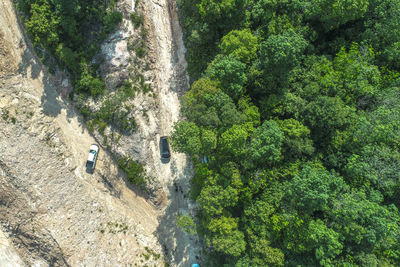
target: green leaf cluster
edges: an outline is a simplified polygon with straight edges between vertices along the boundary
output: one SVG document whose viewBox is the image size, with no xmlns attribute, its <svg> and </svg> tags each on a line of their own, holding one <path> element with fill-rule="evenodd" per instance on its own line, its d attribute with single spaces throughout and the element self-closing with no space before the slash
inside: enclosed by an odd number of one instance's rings
<svg viewBox="0 0 400 267">
<path fill-rule="evenodd" d="M 208 251 L 208 266 L 400 266 L 400 260 L 400 138 L 400 73 L 400 2 L 392 0 L 281 0 L 237 1 L 179 0 L 191 79 L 191 87 L 182 100 L 185 120 L 177 123 L 173 137 L 173 149 L 191 154 L 196 172 L 191 181 L 191 196 L 201 207 L 198 217 L 198 231 Z"/>
</svg>

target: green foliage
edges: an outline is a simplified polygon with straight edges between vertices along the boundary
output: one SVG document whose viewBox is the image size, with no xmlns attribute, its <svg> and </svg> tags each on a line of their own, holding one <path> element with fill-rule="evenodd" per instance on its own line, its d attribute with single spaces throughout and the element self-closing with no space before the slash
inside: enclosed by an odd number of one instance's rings
<svg viewBox="0 0 400 267">
<path fill-rule="evenodd" d="M 187 153 L 190 155 L 197 155 L 201 149 L 200 132 L 199 128 L 195 124 L 191 122 L 182 121 L 174 126 L 174 132 L 171 136 L 171 144 L 173 149 L 179 152 Z"/>
<path fill-rule="evenodd" d="M 46 47 L 54 48 L 58 42 L 59 38 L 57 30 L 59 22 L 59 18 L 56 17 L 52 12 L 50 4 L 46 1 L 40 1 L 37 3 L 33 2 L 30 6 L 30 14 L 29 18 L 25 21 L 25 26 L 32 40 L 34 45 L 37 46 L 41 44 Z"/>
<path fill-rule="evenodd" d="M 34 46 L 41 47 L 38 51 L 39 55 L 43 55 L 46 59 L 50 57 L 54 57 L 62 67 L 69 71 L 76 85 L 75 92 L 82 93 L 96 97 L 101 94 L 104 88 L 104 84 L 98 77 L 95 72 L 87 71 L 92 68 L 91 64 L 82 64 L 82 62 L 92 62 L 93 56 L 99 53 L 100 48 L 100 44 L 122 19 L 122 14 L 111 8 L 107 9 L 106 2 L 98 1 L 70 0 L 18 0 L 18 9 L 23 12 L 24 23 L 27 31 L 33 42 Z M 54 65 L 54 60 L 49 62 Z"/>
<path fill-rule="evenodd" d="M 78 53 L 74 52 L 71 48 L 67 47 L 62 43 L 60 43 L 57 48 L 55 52 L 56 56 L 58 57 L 64 67 L 71 69 L 70 70 L 73 74 L 77 74 L 81 71 L 79 67 L 79 61 L 80 57 Z"/>
<path fill-rule="evenodd" d="M 328 205 L 341 191 L 346 189 L 346 186 L 342 178 L 328 172 L 324 168 L 311 166 L 306 166 L 299 174 L 294 177 L 289 186 L 288 197 L 295 207 L 299 209 L 300 212 L 309 213 L 311 214 L 317 211 L 328 211 Z"/>
<path fill-rule="evenodd" d="M 225 153 L 232 156 L 237 157 L 243 155 L 245 151 L 246 142 L 247 142 L 248 133 L 244 127 L 239 125 L 233 125 L 233 126 L 221 134 L 221 135 L 218 141 L 219 141 L 218 147 Z"/>
<path fill-rule="evenodd" d="M 108 34 L 113 31 L 118 24 L 122 21 L 122 13 L 118 11 L 114 11 L 107 13 L 103 20 L 104 22 L 104 31 L 107 35 Z"/>
<path fill-rule="evenodd" d="M 241 255 L 244 251 L 245 249 L 246 243 L 244 239 L 244 235 L 241 231 L 237 230 L 234 231 L 228 234 L 217 234 L 213 235 L 211 243 L 217 252 L 219 252 L 232 256 L 236 257 Z"/>
<path fill-rule="evenodd" d="M 125 157 L 120 157 L 117 161 L 119 169 L 120 167 L 125 172 L 127 176 L 127 180 L 131 183 L 138 186 L 142 189 L 146 189 L 145 188 L 147 184 L 147 179 L 145 175 L 145 171 L 143 165 L 134 161 L 131 157 L 127 156 L 129 157 L 123 156 Z"/>
<path fill-rule="evenodd" d="M 283 121 L 279 120 L 277 122 L 284 134 L 284 138 L 282 142 L 282 154 L 288 159 L 300 159 L 305 156 L 309 156 L 313 154 L 314 150 L 313 143 L 310 137 L 310 130 L 305 126 L 298 121 L 294 119 L 288 119 Z"/>
<path fill-rule="evenodd" d="M 285 32 L 282 34 L 269 36 L 267 40 L 261 43 L 260 48 L 260 65 L 265 74 L 274 75 L 271 78 L 278 86 L 285 85 L 289 72 L 296 66 L 299 64 L 302 55 L 308 44 L 306 40 L 302 36 L 297 34 L 294 32 Z"/>
<path fill-rule="evenodd" d="M 350 124 L 354 122 L 354 109 L 345 105 L 341 99 L 337 97 L 320 96 L 306 106 L 304 112 L 304 120 L 306 125 L 310 127 L 313 136 L 316 143 L 325 146 L 330 142 L 336 132 L 346 129 Z"/>
<path fill-rule="evenodd" d="M 399 87 L 400 49 L 400 2 L 395 0 L 261 0 L 257 1 L 225 0 L 179 0 L 187 52 L 188 70 L 193 83 L 183 99 L 183 112 L 190 130 L 175 131 L 175 137 L 185 149 L 192 146 L 195 174 L 191 181 L 191 198 L 200 203 L 198 232 L 205 242 L 209 254 L 208 265 L 245 267 L 266 266 L 400 266 L 400 185 L 399 175 L 400 124 L 400 92 Z"/>
<path fill-rule="evenodd" d="M 318 219 L 317 221 L 311 221 L 308 227 L 310 234 L 310 241 L 314 243 L 315 251 L 315 257 L 319 262 L 322 266 L 331 266 L 334 261 L 334 258 L 342 252 L 343 246 L 340 241 L 340 234 L 329 228 L 325 225 L 323 221 Z"/>
<path fill-rule="evenodd" d="M 189 234 L 195 234 L 196 232 L 196 225 L 193 220 L 193 218 L 187 215 L 185 215 L 181 214 L 177 216 L 176 222 L 179 227 L 184 231 Z"/>
<path fill-rule="evenodd" d="M 217 136 L 215 132 L 211 130 L 206 129 L 202 129 L 201 132 L 200 140 L 202 145 L 202 152 L 206 154 L 210 154 L 216 149 L 217 141 Z"/>
<path fill-rule="evenodd" d="M 350 183 L 356 186 L 374 187 L 380 191 L 382 195 L 398 204 L 400 204 L 396 199 L 400 191 L 400 182 L 399 184 L 400 170 L 398 167 L 400 163 L 400 153 L 397 151 L 384 146 L 378 146 L 368 145 L 363 147 L 360 152 L 351 156 L 348 160 L 345 170 Z"/>
<path fill-rule="evenodd" d="M 245 64 L 241 63 L 235 56 L 217 56 L 214 60 L 208 67 L 204 73 L 212 79 L 220 82 L 220 85 L 226 93 L 234 99 L 238 99 L 243 92 L 244 88 L 243 87 L 247 80 L 245 72 L 246 68 Z"/>
<path fill-rule="evenodd" d="M 237 203 L 238 199 L 238 192 L 233 188 L 229 186 L 226 189 L 221 186 L 217 185 L 210 185 L 204 187 L 201 192 L 197 200 L 198 200 L 204 211 L 208 216 L 222 215 L 224 208 L 233 206 Z"/>
<path fill-rule="evenodd" d="M 118 91 L 117 93 L 104 99 L 99 109 L 95 112 L 86 111 L 86 119 L 90 119 L 90 127 L 92 131 L 96 125 L 97 129 L 100 133 L 104 133 L 105 128 L 109 126 L 123 134 L 128 134 L 132 132 L 136 127 L 136 123 L 134 118 L 131 113 L 131 109 L 128 105 L 124 105 L 124 102 L 133 94 L 130 83 L 126 82 Z"/>
<path fill-rule="evenodd" d="M 256 129 L 254 133 L 254 137 L 251 141 L 249 149 L 249 158 L 255 162 L 263 165 L 268 164 L 269 165 L 276 162 L 280 160 L 281 152 L 281 147 L 284 136 L 284 134 L 275 121 L 264 121 L 263 125 Z"/>
<path fill-rule="evenodd" d="M 331 30 L 338 27 L 343 24 L 360 18 L 364 15 L 367 10 L 369 2 L 368 0 L 315 0 L 308 4 L 307 15 L 312 19 L 321 22 L 324 30 Z"/>
<path fill-rule="evenodd" d="M 398 255 L 398 251 L 396 252 L 397 241 L 394 241 L 398 238 L 399 230 L 399 214 L 397 209 L 392 205 L 387 208 L 369 200 L 367 200 L 367 196 L 362 192 L 352 192 L 343 195 L 341 198 L 335 199 L 332 205 L 333 208 L 330 214 L 332 227 L 336 231 L 340 233 L 343 238 L 353 246 L 354 252 L 361 248 L 366 254 L 380 249 L 383 253 L 379 253 L 384 258 L 389 259 Z"/>
<path fill-rule="evenodd" d="M 379 87 L 381 76 L 377 66 L 372 64 L 375 54 L 372 48 L 364 47 L 360 47 L 356 44 L 353 44 L 347 53 L 343 47 L 336 56 L 333 62 L 333 68 L 334 70 L 325 76 L 322 81 L 324 85 L 330 87 L 333 92 L 342 98 L 342 99 L 346 104 L 355 103 L 359 107 L 365 107 L 369 105 L 375 97 L 380 88 Z"/>
<path fill-rule="evenodd" d="M 131 12 L 130 17 L 132 22 L 135 28 L 138 28 L 143 24 L 144 18 L 142 14 L 132 13 Z"/>
<path fill-rule="evenodd" d="M 257 46 L 258 46 L 257 37 L 253 35 L 249 29 L 244 29 L 242 30 L 234 30 L 230 32 L 221 39 L 220 47 L 222 54 L 227 55 L 233 55 L 237 58 L 244 63 L 249 63 L 256 58 Z"/>
<path fill-rule="evenodd" d="M 400 2 L 395 0 L 370 0 L 370 4 L 364 22 L 365 31 L 362 33 L 361 38 L 371 44 L 372 44 L 375 49 L 382 52 L 378 57 L 381 65 L 387 65 L 394 69 L 398 70 L 400 66 L 399 55 L 399 42 L 400 32 L 398 28 L 400 13 Z"/>
<path fill-rule="evenodd" d="M 100 96 L 103 92 L 105 88 L 104 82 L 100 79 L 96 77 L 94 77 L 85 69 L 81 74 L 80 78 L 76 81 L 75 87 L 74 89 L 78 92 L 83 92 L 92 95 L 96 97 Z"/>
</svg>

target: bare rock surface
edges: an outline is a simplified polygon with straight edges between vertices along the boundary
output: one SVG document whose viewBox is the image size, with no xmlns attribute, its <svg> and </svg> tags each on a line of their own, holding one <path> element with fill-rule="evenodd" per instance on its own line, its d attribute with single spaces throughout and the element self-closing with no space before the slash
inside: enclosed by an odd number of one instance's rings
<svg viewBox="0 0 400 267">
<path fill-rule="evenodd" d="M 62 73 L 54 77 L 48 74 L 35 56 L 20 27 L 11 0 L 2 0 L 0 4 L 0 71 L 0 239 L 0 262 L 14 261 L 11 266 L 25 265 L 32 266 L 122 266 L 137 265 L 162 266 L 164 261 L 156 232 L 159 225 L 157 218 L 159 212 L 139 194 L 126 185 L 123 175 L 119 173 L 115 163 L 105 151 L 101 149 L 96 170 L 93 175 L 86 173 L 84 167 L 89 145 L 96 142 L 86 129 L 79 116 L 70 105 L 60 97 L 70 84 Z"/>
<path fill-rule="evenodd" d="M 142 74 L 153 89 L 151 96 L 140 91 L 132 101 L 134 116 L 138 126 L 137 131 L 130 135 L 123 135 L 119 143 L 111 147 L 112 151 L 122 155 L 128 155 L 146 165 L 147 176 L 153 177 L 157 192 L 151 203 L 145 199 L 140 191 L 125 182 L 124 176 L 119 172 L 115 163 L 105 150 L 101 150 L 94 175 L 86 173 L 84 166 L 90 144 L 97 142 L 86 129 L 81 117 L 65 99 L 71 89 L 71 84 L 66 73 L 58 71 L 55 76 L 48 74 L 36 57 L 19 24 L 11 0 L 2 0 L 0 6 L 0 89 L 0 262 L 7 262 L 8 266 L 138 266 L 163 266 L 165 261 L 171 266 L 189 266 L 201 258 L 201 248 L 198 238 L 185 233 L 176 226 L 176 217 L 179 213 L 194 214 L 196 205 L 188 199 L 189 180 L 193 173 L 191 163 L 184 154 L 174 153 L 169 161 L 160 161 L 159 136 L 170 136 L 174 123 L 181 119 L 180 98 L 189 87 L 186 69 L 185 53 L 175 0 L 162 0 L 140 1 L 138 7 L 134 6 L 136 1 L 122 0 L 116 4 L 123 14 L 123 21 L 119 27 L 102 45 L 102 53 L 105 59 L 102 70 L 108 88 L 117 88 L 130 76 L 135 62 L 128 48 L 131 38 L 139 35 L 129 19 L 131 12 L 140 10 L 144 16 L 144 26 L 148 32 L 146 42 L 148 53 L 145 59 L 150 66 Z"/>
<path fill-rule="evenodd" d="M 180 213 L 194 215 L 196 207 L 195 203 L 188 198 L 190 178 L 193 174 L 193 169 L 189 160 L 184 154 L 173 152 L 170 160 L 165 161 L 160 158 L 160 151 L 159 142 L 161 136 L 170 136 L 175 123 L 182 118 L 180 110 L 181 106 L 180 99 L 189 88 L 189 79 L 186 72 L 185 48 L 179 23 L 177 6 L 175 0 L 164 0 L 136 1 L 138 5 L 134 7 L 135 1 L 127 0 L 121 0 L 117 5 L 123 16 L 123 21 L 115 32 L 104 43 L 102 47 L 102 53 L 106 61 L 101 67 L 109 89 L 113 90 L 117 85 L 121 85 L 125 78 L 134 77 L 138 74 L 143 75 L 152 88 L 152 93 L 137 92 L 131 103 L 136 121 L 138 125 L 136 132 L 130 135 L 123 135 L 117 144 L 111 144 L 112 151 L 120 155 L 128 155 L 146 166 L 147 175 L 153 179 L 153 189 L 156 193 L 152 200 L 159 210 L 159 223 L 156 233 L 158 239 L 164 250 L 167 262 L 172 266 L 190 266 L 201 259 L 201 246 L 197 236 L 192 236 L 185 233 L 176 225 L 176 218 Z M 139 59 L 134 52 L 126 49 L 132 41 L 137 43 L 140 29 L 135 29 L 130 20 L 130 12 L 143 15 L 146 32 L 146 44 L 148 52 L 144 59 Z M 149 70 L 142 68 L 138 71 L 137 64 L 150 64 Z"/>
</svg>

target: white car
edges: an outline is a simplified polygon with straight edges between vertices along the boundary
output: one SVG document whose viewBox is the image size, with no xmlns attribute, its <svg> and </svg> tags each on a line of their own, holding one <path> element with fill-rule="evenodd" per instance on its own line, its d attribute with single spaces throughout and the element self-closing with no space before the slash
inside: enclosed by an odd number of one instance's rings
<svg viewBox="0 0 400 267">
<path fill-rule="evenodd" d="M 93 144 L 90 146 L 88 158 L 86 162 L 86 167 L 87 171 L 92 172 L 93 172 L 95 167 L 99 150 L 99 146 L 95 144 Z"/>
</svg>

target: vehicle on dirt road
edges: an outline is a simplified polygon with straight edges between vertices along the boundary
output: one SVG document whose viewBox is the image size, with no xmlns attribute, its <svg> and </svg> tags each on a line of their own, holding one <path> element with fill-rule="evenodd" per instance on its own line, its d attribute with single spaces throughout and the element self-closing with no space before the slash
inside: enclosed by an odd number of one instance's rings
<svg viewBox="0 0 400 267">
<path fill-rule="evenodd" d="M 164 136 L 160 137 L 160 143 L 161 157 L 165 159 L 169 159 L 171 155 L 169 146 L 167 138 L 167 136 Z"/>
<path fill-rule="evenodd" d="M 87 172 L 93 173 L 93 172 L 95 168 L 96 163 L 99 151 L 99 147 L 97 144 L 93 144 L 90 146 L 88 158 L 86 162 L 86 168 Z"/>
</svg>

